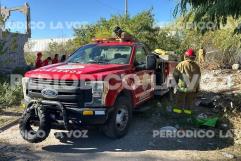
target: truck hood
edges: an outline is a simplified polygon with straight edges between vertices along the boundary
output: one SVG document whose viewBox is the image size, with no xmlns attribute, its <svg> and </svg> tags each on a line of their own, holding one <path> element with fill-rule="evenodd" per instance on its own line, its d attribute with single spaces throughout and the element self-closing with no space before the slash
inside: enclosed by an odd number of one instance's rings
<svg viewBox="0 0 241 161">
<path fill-rule="evenodd" d="M 64 63 L 60 63 L 58 64 L 50 65 L 30 71 L 25 74 L 25 77 L 37 78 L 56 79 L 66 79 L 64 80 L 71 79 L 73 80 L 78 79 L 84 79 L 83 77 L 90 75 L 92 76 L 92 75 L 96 77 L 104 76 L 110 74 L 114 74 L 123 73 L 130 68 L 130 65 L 109 64 L 82 64 Z"/>
</svg>

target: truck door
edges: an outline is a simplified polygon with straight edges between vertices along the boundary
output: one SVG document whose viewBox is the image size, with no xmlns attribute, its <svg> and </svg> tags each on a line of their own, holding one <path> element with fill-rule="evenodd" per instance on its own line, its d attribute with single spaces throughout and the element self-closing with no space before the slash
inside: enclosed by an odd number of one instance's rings
<svg viewBox="0 0 241 161">
<path fill-rule="evenodd" d="M 135 99 L 136 105 L 137 105 L 145 101 L 153 96 L 154 92 L 154 86 L 153 77 L 154 71 L 150 70 L 146 70 L 146 60 L 147 52 L 144 46 L 137 46 L 135 52 L 135 58 L 134 62 L 135 70 L 135 75 L 136 77 L 134 85 L 135 85 L 134 90 L 135 95 Z"/>
<path fill-rule="evenodd" d="M 159 59 L 157 68 L 155 72 L 156 76 L 156 85 L 160 86 L 164 83 L 166 78 L 165 73 L 166 65 L 164 61 L 165 60 Z"/>
</svg>

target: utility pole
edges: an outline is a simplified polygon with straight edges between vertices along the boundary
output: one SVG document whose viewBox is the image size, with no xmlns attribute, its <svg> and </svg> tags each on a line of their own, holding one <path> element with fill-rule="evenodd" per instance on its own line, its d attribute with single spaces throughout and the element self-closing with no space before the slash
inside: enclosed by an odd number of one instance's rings
<svg viewBox="0 0 241 161">
<path fill-rule="evenodd" d="M 2 11 L 2 1 L 0 0 L 0 24 L 1 22 L 0 27 L 0 39 L 1 41 L 3 37 L 2 33 L 3 29 L 3 23 L 2 25 L 3 20 Z"/>
<path fill-rule="evenodd" d="M 128 0 L 125 0 L 125 15 L 127 18 L 128 14 Z"/>
</svg>

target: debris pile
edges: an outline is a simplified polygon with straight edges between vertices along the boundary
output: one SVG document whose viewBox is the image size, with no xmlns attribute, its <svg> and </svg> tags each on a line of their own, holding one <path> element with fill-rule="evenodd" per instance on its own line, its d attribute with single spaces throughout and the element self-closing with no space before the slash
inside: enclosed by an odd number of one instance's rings
<svg viewBox="0 0 241 161">
<path fill-rule="evenodd" d="M 211 98 L 205 97 L 201 98 L 199 105 L 201 106 L 210 108 L 213 112 L 218 113 L 232 113 L 241 112 L 241 94 L 233 94 L 229 95 L 221 94 L 219 95 L 214 96 Z"/>
<path fill-rule="evenodd" d="M 201 84 L 201 88 L 202 92 L 199 96 L 198 104 L 199 106 L 208 108 L 213 112 L 217 114 L 220 114 L 224 116 L 224 118 L 227 118 L 232 125 L 231 130 L 232 128 L 235 132 L 235 136 L 234 140 L 236 144 L 241 144 L 241 114 L 240 116 L 241 110 L 241 71 L 236 69 L 235 67 L 237 67 L 238 66 L 233 66 L 235 70 L 230 69 L 220 70 L 204 71 L 202 77 Z M 230 125 L 226 124 L 224 124 L 228 126 Z"/>
<path fill-rule="evenodd" d="M 203 91 L 201 95 L 200 105 L 212 108 L 214 108 L 221 112 L 228 112 L 226 111 L 236 112 L 237 109 L 241 112 L 240 106 L 241 108 L 241 75 L 241 71 L 237 70 L 214 70 L 210 71 L 205 71 L 203 72 L 201 81 L 200 86 L 201 90 Z"/>
</svg>

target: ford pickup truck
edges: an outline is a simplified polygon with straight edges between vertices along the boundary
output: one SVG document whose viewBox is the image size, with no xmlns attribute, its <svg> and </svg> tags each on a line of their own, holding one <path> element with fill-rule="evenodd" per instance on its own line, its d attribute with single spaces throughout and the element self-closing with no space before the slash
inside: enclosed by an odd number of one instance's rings
<svg viewBox="0 0 241 161">
<path fill-rule="evenodd" d="M 48 137 L 51 129 L 55 129 L 72 130 L 90 126 L 99 126 L 105 135 L 112 138 L 120 138 L 127 134 L 132 118 L 133 111 L 140 109 L 142 104 L 153 98 L 155 94 L 168 92 L 168 78 L 177 64 L 167 61 L 162 61 L 155 55 L 151 53 L 143 43 L 128 41 L 129 42 L 103 40 L 83 46 L 76 50 L 65 62 L 46 66 L 27 72 L 23 79 L 24 96 L 27 106 L 21 118 L 19 127 L 22 137 L 29 142 L 36 143 L 43 141 Z M 36 131 L 35 125 L 38 127 Z"/>
</svg>

